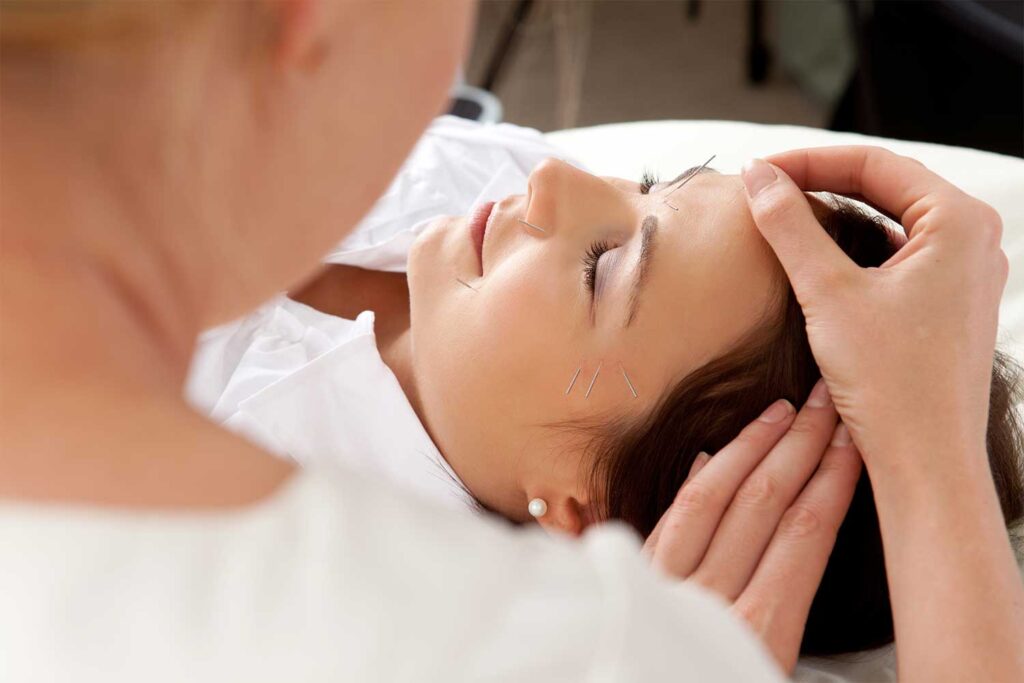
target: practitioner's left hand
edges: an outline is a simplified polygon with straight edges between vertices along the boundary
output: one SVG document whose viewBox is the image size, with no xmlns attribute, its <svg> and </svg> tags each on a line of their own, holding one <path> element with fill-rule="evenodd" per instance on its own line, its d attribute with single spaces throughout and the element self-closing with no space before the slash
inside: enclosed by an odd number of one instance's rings
<svg viewBox="0 0 1024 683">
<path fill-rule="evenodd" d="M 643 547 L 655 567 L 671 576 L 692 581 L 724 597 L 762 640 L 784 671 L 791 672 L 796 663 L 808 613 L 860 475 L 861 460 L 844 424 L 837 425 L 837 414 L 823 382 L 819 382 L 798 415 L 787 401 L 778 401 L 713 458 L 699 455 L 671 507 L 667 510 Z"/>
</svg>

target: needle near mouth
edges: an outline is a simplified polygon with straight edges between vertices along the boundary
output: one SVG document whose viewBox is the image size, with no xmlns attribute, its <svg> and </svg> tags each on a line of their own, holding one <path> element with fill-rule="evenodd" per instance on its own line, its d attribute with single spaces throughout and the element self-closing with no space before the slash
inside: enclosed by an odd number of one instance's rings
<svg viewBox="0 0 1024 683">
<path fill-rule="evenodd" d="M 464 286 L 474 291 L 479 291 L 478 289 L 460 278 L 456 277 L 455 280 Z"/>
</svg>

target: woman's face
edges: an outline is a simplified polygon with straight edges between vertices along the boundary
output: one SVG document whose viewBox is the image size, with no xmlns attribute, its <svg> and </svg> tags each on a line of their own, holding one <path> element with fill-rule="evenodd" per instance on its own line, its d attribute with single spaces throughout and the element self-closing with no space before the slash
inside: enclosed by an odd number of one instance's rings
<svg viewBox="0 0 1024 683">
<path fill-rule="evenodd" d="M 591 503 L 579 431 L 558 426 L 636 418 L 650 411 L 671 384 L 723 352 L 760 321 L 774 300 L 781 270 L 749 216 L 739 178 L 705 170 L 668 197 L 676 182 L 657 183 L 648 189 L 630 180 L 596 177 L 556 160 L 547 160 L 530 175 L 527 196 L 510 196 L 493 206 L 479 256 L 471 236 L 471 218 L 439 218 L 416 242 L 409 259 L 415 399 L 428 430 L 459 476 L 481 502 L 513 519 L 526 519 L 529 498 L 544 497 L 550 509 L 544 522 L 574 532 L 588 519 Z M 521 224 L 521 218 L 544 231 Z"/>
</svg>

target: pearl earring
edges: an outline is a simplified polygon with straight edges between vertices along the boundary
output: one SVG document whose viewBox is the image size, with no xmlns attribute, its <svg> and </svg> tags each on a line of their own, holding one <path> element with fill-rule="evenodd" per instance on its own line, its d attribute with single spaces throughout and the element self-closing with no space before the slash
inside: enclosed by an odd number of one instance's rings
<svg viewBox="0 0 1024 683">
<path fill-rule="evenodd" d="M 547 504 L 545 500 L 540 498 L 533 498 L 528 505 L 528 510 L 529 514 L 536 518 L 542 518 L 547 512 Z"/>
</svg>

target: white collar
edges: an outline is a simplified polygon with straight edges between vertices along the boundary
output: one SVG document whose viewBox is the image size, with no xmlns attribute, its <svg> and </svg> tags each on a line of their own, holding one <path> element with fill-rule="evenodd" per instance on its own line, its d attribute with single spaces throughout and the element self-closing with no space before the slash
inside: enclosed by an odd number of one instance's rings
<svg viewBox="0 0 1024 683">
<path fill-rule="evenodd" d="M 252 342 L 234 371 L 232 380 L 241 375 L 241 382 L 255 382 L 269 368 L 279 376 L 241 401 L 223 424 L 244 434 L 273 452 L 290 457 L 303 466 L 343 464 L 384 477 L 414 492 L 453 506 L 473 508 L 472 497 L 433 442 L 409 402 L 398 381 L 379 355 L 373 330 L 374 314 L 365 310 L 354 322 L 331 316 L 283 297 L 264 309 L 263 324 L 259 326 L 261 339 Z M 296 347 L 306 347 L 327 329 L 329 350 L 303 357 L 300 349 L 296 360 Z M 267 360 L 269 354 L 287 358 L 284 369 Z M 322 338 L 316 344 L 321 351 L 326 343 Z"/>
</svg>

